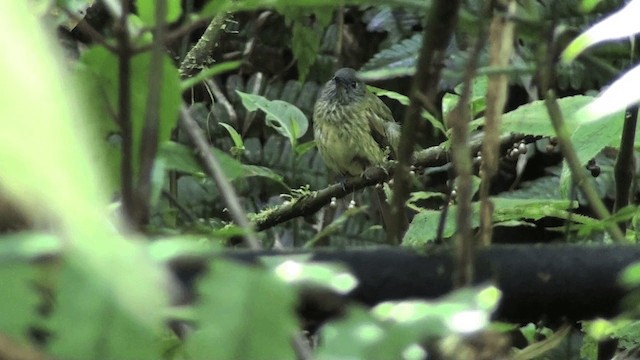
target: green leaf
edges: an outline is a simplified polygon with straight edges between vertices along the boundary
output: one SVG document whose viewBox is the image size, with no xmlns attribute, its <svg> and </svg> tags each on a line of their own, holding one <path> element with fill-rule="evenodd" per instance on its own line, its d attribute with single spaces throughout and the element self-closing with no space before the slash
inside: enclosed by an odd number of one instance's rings
<svg viewBox="0 0 640 360">
<path fill-rule="evenodd" d="M 634 35 L 640 32 L 640 22 L 638 22 L 638 13 L 640 13 L 640 0 L 631 0 L 626 6 L 594 25 L 571 42 L 563 52 L 561 56 L 564 62 L 568 62 L 572 61 L 582 52 L 589 47 L 602 42 L 623 39 Z"/>
<path fill-rule="evenodd" d="M 415 35 L 379 52 L 362 67 L 359 74 L 363 80 L 382 80 L 407 75 L 413 75 L 415 72 L 415 66 L 418 56 L 419 49 L 422 45 L 422 34 L 415 34 Z"/>
<path fill-rule="evenodd" d="M 244 106 L 250 111 L 254 111 L 259 109 L 265 112 L 267 124 L 275 129 L 282 135 L 288 138 L 294 148 L 296 144 L 297 139 L 303 136 L 308 131 L 309 122 L 303 112 L 295 106 L 282 100 L 269 100 L 259 95 L 245 93 L 236 90 L 242 100 Z"/>
<path fill-rule="evenodd" d="M 156 22 L 156 18 L 155 13 L 158 0 L 137 0 L 136 5 L 138 11 L 138 15 L 147 26 L 153 26 Z M 181 3 L 180 1 L 170 0 L 161 0 L 166 2 L 166 16 L 164 20 L 165 22 L 169 23 L 177 21 L 180 16 L 182 12 Z"/>
<path fill-rule="evenodd" d="M 618 148 L 624 122 L 624 112 L 613 113 L 597 121 L 591 121 L 581 122 L 581 112 L 573 115 L 565 113 L 571 123 L 577 124 L 577 128 L 572 133 L 570 138 L 577 156 L 581 164 L 584 165 L 606 147 L 611 147 Z M 564 161 L 560 179 L 560 190 L 563 197 L 568 198 L 568 189 L 571 184 L 570 169 Z M 588 170 L 584 169 L 585 173 Z"/>
<path fill-rule="evenodd" d="M 316 146 L 316 144 L 315 140 L 314 140 L 301 144 L 297 144 L 295 148 L 295 151 L 298 156 L 300 156 L 304 154 Z"/>
<path fill-rule="evenodd" d="M 407 206 L 414 210 L 418 212 L 424 210 L 416 204 L 419 201 L 430 200 L 428 199 L 437 198 L 441 201 L 445 199 L 445 194 L 437 192 L 418 191 L 416 192 L 411 192 L 410 196 L 406 203 Z"/>
<path fill-rule="evenodd" d="M 518 133 L 530 135 L 551 136 L 555 136 L 555 131 L 549 119 L 546 107 L 543 100 L 539 100 L 521 106 L 514 110 L 504 114 L 503 113 L 500 131 L 503 134 L 514 133 Z M 590 102 L 594 98 L 580 95 L 558 99 L 558 104 L 563 114 L 565 114 L 565 121 L 570 132 L 573 132 L 577 126 L 578 119 L 569 115 L 574 114 L 581 108 Z M 479 128 L 484 122 L 484 117 L 470 122 L 470 126 L 473 130 Z"/>
<path fill-rule="evenodd" d="M 391 99 L 397 100 L 400 104 L 407 106 L 411 103 L 408 97 L 404 95 L 394 91 L 388 90 L 367 85 L 367 87 L 371 92 L 377 96 L 385 96 Z"/>
<path fill-rule="evenodd" d="M 167 170 L 178 171 L 190 174 L 199 177 L 206 177 L 205 173 L 194 154 L 194 150 L 184 145 L 172 141 L 161 144 L 159 149 L 158 156 L 159 159 L 165 162 Z"/>
<path fill-rule="evenodd" d="M 289 256 L 275 257 L 270 256 L 269 259 L 261 259 L 267 264 L 268 268 L 272 269 L 278 278 L 290 284 L 320 287 L 328 289 L 339 294 L 345 294 L 353 290 L 357 286 L 358 281 L 348 270 L 344 265 L 340 264 L 311 262 L 307 262 L 303 259 L 297 260 L 293 259 Z"/>
<path fill-rule="evenodd" d="M 193 359 L 291 359 L 295 357 L 290 344 L 297 328 L 294 311 L 295 297 L 293 290 L 270 273 L 253 267 L 245 266 L 222 260 L 215 260 L 211 264 L 209 273 L 198 284 L 199 299 L 195 308 L 198 329 L 186 339 L 186 351 Z"/>
<path fill-rule="evenodd" d="M 78 343 L 81 335 L 76 329 L 99 328 L 107 324 L 100 321 L 116 316 L 111 324 L 120 321 L 119 314 L 126 314 L 126 320 L 134 325 L 120 328 L 157 329 L 164 325 L 163 313 L 168 302 L 168 274 L 147 259 L 140 244 L 121 237 L 106 207 L 111 196 L 104 191 L 103 183 L 104 175 L 94 163 L 91 137 L 88 127 L 96 121 L 85 112 L 85 94 L 79 91 L 74 81 L 69 81 L 58 50 L 50 47 L 57 42 L 48 38 L 40 21 L 31 15 L 26 2 L 16 1 L 0 1 L 0 42 L 8 45 L 7 50 L 22 60 L 16 61 L 0 58 L 0 66 L 7 71 L 0 72 L 0 91 L 3 95 L 4 106 L 0 107 L 0 119 L 20 119 L 20 121 L 4 121 L 0 138 L 0 162 L 5 170 L 0 175 L 4 195 L 8 196 L 29 215 L 47 225 L 51 232 L 64 235 L 64 254 L 60 260 L 71 267 L 71 275 L 64 269 L 59 283 L 55 321 L 51 329 L 56 352 L 63 358 L 89 358 L 97 355 L 101 359 L 99 346 L 112 347 L 104 341 L 119 341 L 128 334 L 125 330 L 117 337 L 99 337 L 99 342 Z M 137 346 L 137 332 L 132 332 L 130 341 L 123 344 Z M 119 350 L 128 349 L 131 354 L 142 354 L 142 349 L 130 349 L 120 343 Z M 96 301 L 109 306 L 94 313 Z M 38 99 L 38 106 L 33 106 L 32 96 Z M 74 352 L 90 347 L 88 352 Z M 34 86 L 33 79 L 37 79 L 38 86 Z"/>
<path fill-rule="evenodd" d="M 5 263 L 17 261 L 32 261 L 37 258 L 60 255 L 63 249 L 62 240 L 55 235 L 35 232 L 21 232 L 19 233 L 11 234 L 0 236 L 0 263 Z"/>
<path fill-rule="evenodd" d="M 206 175 L 192 149 L 184 145 L 174 142 L 169 141 L 162 144 L 159 149 L 158 156 L 166 165 L 167 170 L 172 170 L 187 173 L 199 177 L 205 177 Z M 282 177 L 268 168 L 257 166 L 244 164 L 218 149 L 212 147 L 211 150 L 214 155 L 220 164 L 226 177 L 231 181 L 237 179 L 255 176 L 268 178 L 277 182 L 282 183 Z"/>
<path fill-rule="evenodd" d="M 28 328 L 34 324 L 38 318 L 37 311 L 37 306 L 39 302 L 34 281 L 36 277 L 36 270 L 34 265 L 29 263 L 7 263 L 3 262 L 0 266 L 0 282 L 2 285 L 2 291 L 0 291 L 0 307 L 6 311 L 0 311 L 0 333 L 8 335 L 18 342 L 27 342 L 28 336 Z M 0 252 L 0 256 L 5 255 Z"/>
<path fill-rule="evenodd" d="M 342 359 L 365 359 L 366 349 L 373 343 L 380 340 L 386 336 L 387 325 L 373 317 L 363 308 L 355 306 L 347 307 L 347 313 L 339 320 L 330 322 L 321 328 L 321 336 L 323 340 L 319 347 L 316 350 L 317 359 L 321 360 Z"/>
<path fill-rule="evenodd" d="M 472 82 L 472 89 L 470 103 L 471 114 L 474 116 L 484 111 L 486 104 L 485 100 L 488 83 L 488 76 L 476 76 Z M 456 106 L 458 102 L 463 89 L 463 85 L 461 84 L 455 87 L 455 93 L 446 93 L 443 98 L 442 103 L 443 113 L 445 117 Z"/>
<path fill-rule="evenodd" d="M 162 323 L 158 322 L 155 327 L 139 321 L 122 307 L 117 293 L 113 292 L 107 284 L 86 271 L 85 266 L 75 261 L 65 261 L 58 283 L 54 313 L 51 322 L 51 328 L 56 335 L 50 346 L 51 352 L 59 358 L 81 360 L 90 357 L 105 359 L 156 359 L 160 357 L 160 352 L 158 340 L 160 334 Z M 119 270 L 110 276 L 128 276 Z M 145 306 L 142 302 L 137 306 Z M 128 284 L 136 287 L 135 283 Z M 132 270 L 135 266 L 129 266 Z"/>
<path fill-rule="evenodd" d="M 421 112 L 421 117 L 429 122 L 433 127 L 433 128 L 438 130 L 443 134 L 448 137 L 448 134 L 444 126 L 443 122 L 439 120 L 427 111 L 425 110 Z"/>
<path fill-rule="evenodd" d="M 307 75 L 316 58 L 321 40 L 321 33 L 309 26 L 305 25 L 299 21 L 294 21 L 293 25 L 291 45 L 294 56 L 297 61 L 297 66 L 299 77 L 299 81 L 304 82 Z"/>
<path fill-rule="evenodd" d="M 533 199 L 492 198 L 495 210 L 493 216 L 494 222 L 501 223 L 507 223 L 512 220 L 526 219 L 533 220 L 538 220 L 544 217 L 551 216 L 565 218 L 565 214 L 571 203 L 567 200 Z M 432 241 L 436 238 L 441 215 L 442 211 L 430 210 L 423 210 L 415 216 L 407 231 L 403 240 L 403 245 L 412 246 L 422 246 L 426 243 Z M 449 206 L 449 211 L 443 231 L 443 238 L 449 238 L 454 235 L 456 228 L 455 220 L 457 211 L 457 205 Z M 472 203 L 472 210 L 471 221 L 473 229 L 479 227 L 479 203 Z"/>
<path fill-rule="evenodd" d="M 482 329 L 489 325 L 491 314 L 495 309 L 501 296 L 500 290 L 492 286 L 459 290 L 438 301 L 391 301 L 378 304 L 368 313 L 360 308 L 352 307 L 342 319 L 327 324 L 321 328 L 321 334 L 324 340 L 317 350 L 317 359 L 373 359 L 426 358 L 426 351 L 419 345 L 430 339 L 439 338 L 452 334 L 468 334 Z"/>
<path fill-rule="evenodd" d="M 226 123 L 218 123 L 225 128 L 231 137 L 235 147 L 239 149 L 244 149 L 244 144 L 241 135 L 230 125 Z"/>
<path fill-rule="evenodd" d="M 640 64 L 625 73 L 605 90 L 594 100 L 582 109 L 576 116 L 584 122 L 596 120 L 611 116 L 612 114 L 617 113 L 632 105 L 637 104 L 640 100 L 640 94 L 635 90 L 640 80 Z M 640 0 L 636 0 L 639 5 Z M 640 24 L 638 21 L 635 22 Z"/>
<path fill-rule="evenodd" d="M 131 69 L 130 85 L 133 90 L 131 100 L 131 112 L 133 151 L 132 155 L 134 174 L 137 174 L 138 168 L 141 136 L 146 112 L 146 104 L 149 91 L 149 63 L 151 59 L 151 54 L 141 54 L 132 58 Z M 83 56 L 82 61 L 93 76 L 92 80 L 100 91 L 95 95 L 98 101 L 106 101 L 103 107 L 115 113 L 118 108 L 118 62 L 116 57 L 103 47 L 96 46 L 88 50 Z M 171 133 L 177 122 L 179 106 L 181 102 L 181 94 L 178 71 L 166 55 L 163 59 L 162 87 L 160 91 L 160 99 L 158 144 L 170 139 Z M 103 117 L 94 120 L 102 122 L 112 122 L 114 120 Z M 109 132 L 101 134 L 101 138 L 106 139 L 113 133 Z M 97 124 L 99 128 L 104 128 L 104 124 Z"/>
</svg>

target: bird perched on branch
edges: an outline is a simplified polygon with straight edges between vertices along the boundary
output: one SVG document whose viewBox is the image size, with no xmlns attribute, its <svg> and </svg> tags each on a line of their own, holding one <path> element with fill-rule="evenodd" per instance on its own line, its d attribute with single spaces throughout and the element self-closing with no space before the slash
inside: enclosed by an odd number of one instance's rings
<svg viewBox="0 0 640 360">
<path fill-rule="evenodd" d="M 328 168 L 344 176 L 353 176 L 362 175 L 367 168 L 381 165 L 390 157 L 394 157 L 397 151 L 400 132 L 399 124 L 394 121 L 391 111 L 377 96 L 368 91 L 364 82 L 357 78 L 356 70 L 349 68 L 342 68 L 336 72 L 332 79 L 326 83 L 319 98 L 314 107 L 314 134 L 319 152 Z"/>
</svg>

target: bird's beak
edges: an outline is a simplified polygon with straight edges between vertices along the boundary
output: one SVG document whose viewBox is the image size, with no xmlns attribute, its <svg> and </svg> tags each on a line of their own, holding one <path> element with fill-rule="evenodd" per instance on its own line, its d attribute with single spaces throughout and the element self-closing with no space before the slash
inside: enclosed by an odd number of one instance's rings
<svg viewBox="0 0 640 360">
<path fill-rule="evenodd" d="M 336 85 L 336 87 L 346 88 L 346 84 L 344 80 L 343 79 L 338 77 L 334 77 L 334 79 L 333 79 Z"/>
</svg>

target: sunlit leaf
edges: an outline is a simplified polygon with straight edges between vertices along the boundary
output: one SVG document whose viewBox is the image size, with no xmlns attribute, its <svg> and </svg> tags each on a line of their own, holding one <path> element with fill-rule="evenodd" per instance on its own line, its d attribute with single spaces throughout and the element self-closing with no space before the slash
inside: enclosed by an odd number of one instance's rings
<svg viewBox="0 0 640 360">
<path fill-rule="evenodd" d="M 95 87 L 99 89 L 97 93 L 93 94 L 93 101 L 105 103 L 100 107 L 112 112 L 104 114 L 99 118 L 93 119 L 99 129 L 105 128 L 105 122 L 115 122 L 110 116 L 117 113 L 118 105 L 118 62 L 116 56 L 103 47 L 96 46 L 88 50 L 83 56 L 82 61 L 87 67 L 87 71 L 93 75 L 91 80 L 95 83 Z M 148 85 L 149 79 L 149 63 L 151 59 L 151 54 L 141 54 L 132 58 L 131 67 L 131 75 L 129 82 L 132 89 L 131 110 L 133 153 L 132 160 L 134 173 L 137 173 L 139 158 L 140 144 L 147 104 L 147 97 L 150 90 Z M 169 140 L 178 118 L 178 111 L 181 100 L 181 94 L 178 71 L 169 58 L 166 55 L 163 59 L 162 87 L 160 91 L 160 99 L 158 144 Z M 114 132 L 110 131 L 101 135 L 102 139 L 106 139 Z"/>
<path fill-rule="evenodd" d="M 571 42 L 561 55 L 564 62 L 568 62 L 574 59 L 587 48 L 601 42 L 616 40 L 628 37 L 640 32 L 640 23 L 637 18 L 640 13 L 640 0 L 631 0 L 626 6 L 594 25 Z"/>
<path fill-rule="evenodd" d="M 218 123 L 225 128 L 229 134 L 231 138 L 234 143 L 234 146 L 239 149 L 243 149 L 244 148 L 244 144 L 241 135 L 230 125 L 226 123 L 220 122 L 222 123 Z"/>
<path fill-rule="evenodd" d="M 65 358 L 85 358 L 96 352 L 74 353 L 75 340 L 61 335 L 71 335 L 71 328 L 82 322 L 95 330 L 105 325 L 101 322 L 87 321 L 94 318 L 110 319 L 110 315 L 117 314 L 122 321 L 149 332 L 164 325 L 163 313 L 168 302 L 168 295 L 164 287 L 169 285 L 169 279 L 163 269 L 149 261 L 143 253 L 141 244 L 122 238 L 107 211 L 107 204 L 111 194 L 107 194 L 102 185 L 103 175 L 94 164 L 88 127 L 93 121 L 84 111 L 85 95 L 79 91 L 63 69 L 59 49 L 53 48 L 54 40 L 47 38 L 41 23 L 30 14 L 26 1 L 1 1 L 0 6 L 0 42 L 8 44 L 12 57 L 1 58 L 0 87 L 4 105 L 0 109 L 3 130 L 0 134 L 0 162 L 8 171 L 0 173 L 3 194 L 7 194 L 27 213 L 46 222 L 48 228 L 64 237 L 64 264 L 72 264 L 72 276 L 63 275 L 58 285 L 62 295 L 57 299 L 60 321 L 49 330 L 56 334 L 53 347 Z M 97 302 L 108 305 L 87 319 L 87 315 Z M 125 340 L 118 345 L 124 350 L 124 344 L 138 346 L 135 341 L 127 342 L 122 334 L 113 341 Z M 96 346 L 101 344 L 92 341 L 81 346 Z M 33 106 L 32 97 L 38 98 L 38 106 Z M 79 281 L 72 283 L 66 281 L 71 278 Z M 95 294 L 91 289 L 103 289 Z M 113 340 L 109 336 L 101 341 Z M 84 294 L 82 288 L 92 294 Z"/>
<path fill-rule="evenodd" d="M 2 291 L 0 291 L 0 307 L 6 311 L 0 311 L 0 333 L 11 336 L 14 340 L 25 343 L 28 338 L 28 327 L 34 325 L 38 316 L 37 307 L 39 301 L 35 281 L 36 275 L 34 266 L 27 262 L 23 263 L 5 263 L 0 264 L 0 282 L 2 285 Z"/>
<path fill-rule="evenodd" d="M 136 5 L 138 10 L 138 14 L 143 21 L 147 26 L 152 25 L 156 23 L 156 18 L 155 13 L 157 4 L 159 0 L 137 0 Z M 182 10 L 181 6 L 181 2 L 172 0 L 161 0 L 166 2 L 166 16 L 164 21 L 169 23 L 174 22 L 180 17 Z"/>
<path fill-rule="evenodd" d="M 589 121 L 598 120 L 621 111 L 631 105 L 637 104 L 640 99 L 640 93 L 636 91 L 638 83 L 640 83 L 640 66 L 636 66 L 624 74 L 607 88 L 594 100 L 582 109 L 577 115 L 582 121 Z M 640 5 L 640 0 L 635 1 Z M 639 25 L 640 21 L 636 21 Z"/>
<path fill-rule="evenodd" d="M 293 306 L 295 302 L 295 295 L 292 289 L 273 275 L 260 269 L 239 265 L 221 260 L 216 260 L 211 263 L 209 272 L 198 284 L 199 299 L 196 306 L 197 330 L 190 335 L 186 342 L 187 352 L 193 359 L 284 359 L 295 358 L 290 344 L 297 328 Z"/>
</svg>

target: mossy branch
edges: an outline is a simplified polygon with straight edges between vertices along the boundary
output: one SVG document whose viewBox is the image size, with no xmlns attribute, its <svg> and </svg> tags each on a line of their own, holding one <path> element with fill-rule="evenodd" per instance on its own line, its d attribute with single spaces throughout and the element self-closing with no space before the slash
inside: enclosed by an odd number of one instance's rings
<svg viewBox="0 0 640 360">
<path fill-rule="evenodd" d="M 330 203 L 332 198 L 342 198 L 358 190 L 387 181 L 394 175 L 397 164 L 395 161 L 389 161 L 379 168 L 375 169 L 369 169 L 367 173 L 368 177 L 354 177 L 346 179 L 344 184 L 337 183 L 320 190 L 312 192 L 308 195 L 297 198 L 279 206 L 265 210 L 253 216 L 252 221 L 256 230 L 261 231 L 297 217 L 311 215 Z M 450 151 L 442 146 L 435 146 L 414 153 L 411 164 L 417 168 L 436 167 L 444 165 L 450 162 Z M 506 151 L 513 143 L 525 139 L 533 142 L 533 137 L 528 138 L 521 134 L 513 134 L 500 137 L 501 151 Z M 473 152 L 479 151 L 483 142 L 479 139 L 471 142 L 470 146 Z"/>
</svg>

